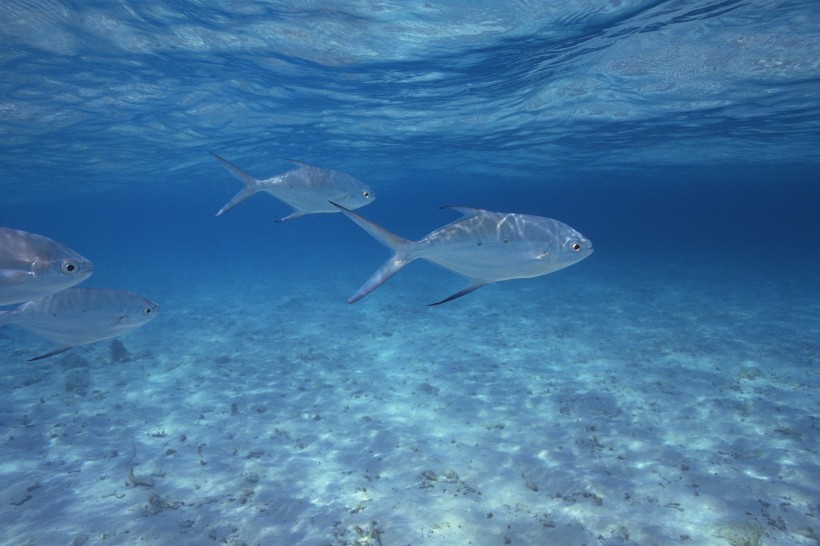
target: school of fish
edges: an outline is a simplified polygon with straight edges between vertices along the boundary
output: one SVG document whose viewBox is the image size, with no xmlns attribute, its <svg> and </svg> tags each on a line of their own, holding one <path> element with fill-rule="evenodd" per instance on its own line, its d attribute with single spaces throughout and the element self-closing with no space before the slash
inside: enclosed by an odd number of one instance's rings
<svg viewBox="0 0 820 546">
<path fill-rule="evenodd" d="M 227 160 L 212 152 L 217 161 L 236 178 L 243 182 L 246 187 L 217 212 L 218 217 L 257 192 L 264 191 L 293 207 L 295 212 L 277 221 L 285 221 L 314 213 L 341 212 L 394 253 L 347 301 L 352 304 L 369 294 L 406 265 L 417 259 L 424 259 L 466 278 L 469 282 L 461 291 L 430 305 L 438 305 L 454 300 L 488 284 L 504 280 L 535 277 L 551 273 L 581 261 L 593 252 L 591 241 L 569 226 L 557 220 L 524 214 L 495 212 L 469 207 L 450 207 L 463 215 L 460 219 L 432 232 L 419 241 L 407 241 L 352 211 L 375 200 L 375 193 L 366 184 L 347 174 L 297 162 L 301 167 L 263 180 L 258 180 Z"/>
<path fill-rule="evenodd" d="M 115 337 L 145 324 L 156 316 L 160 306 L 147 299 L 127 291 L 98 288 L 80 288 L 75 286 L 89 277 L 93 271 L 93 263 L 76 252 L 49 238 L 20 230 L 0 227 L 0 305 L 22 304 L 14 309 L 0 312 L 0 325 L 15 324 L 58 343 L 58 348 L 28 360 L 35 361 L 59 354 L 77 346 Z"/>
<path fill-rule="evenodd" d="M 419 241 L 406 240 L 352 211 L 375 201 L 375 192 L 363 182 L 348 174 L 295 161 L 297 168 L 266 179 L 257 179 L 213 152 L 213 157 L 245 186 L 216 213 L 219 217 L 256 193 L 266 192 L 292 207 L 292 213 L 276 220 L 282 222 L 317 213 L 341 213 L 394 253 L 347 301 L 352 304 L 368 295 L 409 263 L 418 259 L 426 260 L 465 278 L 468 283 L 459 291 L 430 305 L 439 305 L 464 296 L 487 284 L 507 280 L 542 276 L 575 264 L 594 252 L 591 241 L 573 228 L 555 219 L 516 213 L 503 213 L 468 207 L 447 207 L 461 214 L 461 218 L 433 231 Z M 43 236 L 0 226 L 0 306 L 20 304 L 15 309 L 0 311 L 0 325 L 14 324 L 57 342 L 57 348 L 29 360 L 40 360 L 80 346 L 115 337 L 146 324 L 158 314 L 159 305 L 127 290 L 75 287 L 94 272 L 90 261 L 62 244 Z"/>
</svg>

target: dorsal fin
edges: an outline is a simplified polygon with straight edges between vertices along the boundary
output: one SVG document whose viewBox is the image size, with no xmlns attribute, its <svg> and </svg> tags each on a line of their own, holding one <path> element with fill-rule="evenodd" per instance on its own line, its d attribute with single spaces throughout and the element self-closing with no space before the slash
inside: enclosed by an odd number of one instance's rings
<svg viewBox="0 0 820 546">
<path fill-rule="evenodd" d="M 294 159 L 289 158 L 287 161 L 295 163 L 302 166 L 313 168 L 321 168 L 316 166 L 306 162 Z"/>
<path fill-rule="evenodd" d="M 482 213 L 487 212 L 483 209 L 473 207 L 461 206 L 442 206 L 441 209 L 451 209 L 456 211 L 462 214 L 462 219 L 472 217 Z"/>
</svg>

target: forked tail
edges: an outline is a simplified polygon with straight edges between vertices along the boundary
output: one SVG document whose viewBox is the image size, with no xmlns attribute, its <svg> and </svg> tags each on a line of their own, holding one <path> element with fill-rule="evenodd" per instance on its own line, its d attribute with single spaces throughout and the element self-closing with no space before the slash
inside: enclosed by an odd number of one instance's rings
<svg viewBox="0 0 820 546">
<path fill-rule="evenodd" d="M 227 160 L 212 152 L 210 152 L 221 165 L 245 185 L 245 188 L 238 193 L 217 212 L 215 216 L 220 216 L 236 206 L 258 191 L 258 182 L 255 178 Z"/>
<path fill-rule="evenodd" d="M 413 253 L 414 242 L 402 238 L 338 204 L 330 202 L 344 214 L 386 247 L 394 252 L 393 256 L 384 263 L 347 301 L 353 303 L 361 299 L 377 288 L 405 266 L 416 258 Z"/>
</svg>

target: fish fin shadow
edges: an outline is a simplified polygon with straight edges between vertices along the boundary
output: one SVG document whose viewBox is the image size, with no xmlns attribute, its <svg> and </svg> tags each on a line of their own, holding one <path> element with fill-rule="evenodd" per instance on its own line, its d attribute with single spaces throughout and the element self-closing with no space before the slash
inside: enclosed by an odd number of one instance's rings
<svg viewBox="0 0 820 546">
<path fill-rule="evenodd" d="M 65 346 L 35 357 L 27 360 L 28 362 L 32 362 L 44 359 L 67 351 L 73 348 L 72 346 Z"/>
<path fill-rule="evenodd" d="M 440 301 L 426 305 L 429 307 L 433 306 L 437 306 L 451 301 L 466 295 L 484 286 L 489 283 L 481 281 L 475 283 L 468 286 L 454 294 Z"/>
</svg>

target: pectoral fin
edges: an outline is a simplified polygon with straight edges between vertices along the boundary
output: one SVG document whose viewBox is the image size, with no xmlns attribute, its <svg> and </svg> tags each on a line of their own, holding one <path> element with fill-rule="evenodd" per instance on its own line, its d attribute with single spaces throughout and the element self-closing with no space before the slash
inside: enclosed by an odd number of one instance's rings
<svg viewBox="0 0 820 546">
<path fill-rule="evenodd" d="M 27 278 L 31 276 L 31 272 L 22 271 L 14 269 L 0 269 L 0 280 L 5 284 L 18 284 L 24 282 Z"/>
</svg>

